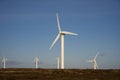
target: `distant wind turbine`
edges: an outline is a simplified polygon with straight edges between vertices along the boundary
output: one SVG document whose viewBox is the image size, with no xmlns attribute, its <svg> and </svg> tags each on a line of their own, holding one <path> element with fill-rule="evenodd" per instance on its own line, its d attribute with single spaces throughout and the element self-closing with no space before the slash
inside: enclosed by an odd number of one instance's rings
<svg viewBox="0 0 120 80">
<path fill-rule="evenodd" d="M 35 64 L 35 68 L 38 68 L 39 62 L 39 58 L 37 56 L 34 60 Z"/>
<path fill-rule="evenodd" d="M 60 59 L 61 58 L 57 57 L 57 69 L 61 68 L 60 67 Z"/>
<path fill-rule="evenodd" d="M 69 35 L 78 35 L 78 34 L 66 31 L 62 31 L 60 27 L 59 19 L 58 14 L 56 14 L 58 27 L 59 32 L 57 36 L 54 41 L 50 47 L 50 49 L 54 46 L 58 39 L 61 37 L 61 69 L 64 69 L 64 35 L 68 34 Z"/>
<path fill-rule="evenodd" d="M 94 69 L 99 69 L 99 67 L 98 67 L 96 59 L 99 53 L 97 53 L 94 58 L 93 60 L 89 60 L 86 62 L 92 62 L 94 67 Z"/>
<path fill-rule="evenodd" d="M 2 61 L 3 67 L 4 68 L 6 68 L 6 64 L 7 58 L 3 57 Z"/>
</svg>

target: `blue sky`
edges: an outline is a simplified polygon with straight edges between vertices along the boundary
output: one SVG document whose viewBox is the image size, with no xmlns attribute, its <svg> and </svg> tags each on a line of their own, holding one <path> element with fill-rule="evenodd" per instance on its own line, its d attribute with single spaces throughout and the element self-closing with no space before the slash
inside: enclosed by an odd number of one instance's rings
<svg viewBox="0 0 120 80">
<path fill-rule="evenodd" d="M 63 31 L 64 30 L 74 32 L 79 34 L 79 36 L 72 36 L 66 35 L 65 38 L 65 68 L 78 68 L 80 69 L 93 68 L 93 67 L 92 63 L 86 63 L 86 60 L 93 59 L 97 52 L 101 53 L 100 54 L 97 59 L 98 64 L 101 69 L 120 69 L 120 57 L 119 59 L 120 53 L 120 1 L 118 0 L 0 0 L 0 62 L 4 56 L 8 58 L 7 67 L 10 68 L 33 68 L 35 67 L 34 63 L 34 59 L 37 55 L 40 59 L 40 63 L 39 67 L 44 68 L 56 68 L 57 66 L 56 62 L 56 57 L 60 56 L 60 39 L 50 51 L 49 48 L 58 33 L 57 23 L 56 18 L 56 13 L 59 13 L 60 24 Z M 0 67 L 2 67 L 1 63 Z"/>
</svg>

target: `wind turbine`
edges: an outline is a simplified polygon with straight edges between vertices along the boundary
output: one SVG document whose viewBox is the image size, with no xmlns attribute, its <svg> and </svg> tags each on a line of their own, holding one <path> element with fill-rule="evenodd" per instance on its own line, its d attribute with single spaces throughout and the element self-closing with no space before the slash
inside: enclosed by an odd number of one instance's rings
<svg viewBox="0 0 120 80">
<path fill-rule="evenodd" d="M 6 64 L 7 58 L 3 57 L 2 61 L 3 67 L 4 68 L 6 68 Z"/>
<path fill-rule="evenodd" d="M 57 57 L 57 69 L 61 68 L 60 67 L 60 59 L 61 58 Z"/>
<path fill-rule="evenodd" d="M 99 53 L 97 53 L 94 58 L 93 60 L 89 60 L 86 62 L 92 62 L 94 67 L 94 69 L 99 69 L 99 67 L 98 67 L 96 59 Z"/>
<path fill-rule="evenodd" d="M 60 27 L 60 24 L 58 14 L 56 14 L 57 19 L 57 23 L 59 32 L 57 36 L 54 41 L 50 47 L 50 49 L 54 46 L 58 39 L 61 37 L 61 69 L 64 69 L 64 35 L 68 34 L 69 35 L 78 35 L 78 34 L 66 31 L 62 31 Z"/>
<path fill-rule="evenodd" d="M 35 68 L 37 69 L 39 64 L 39 60 L 37 56 L 34 60 L 35 64 Z"/>
</svg>

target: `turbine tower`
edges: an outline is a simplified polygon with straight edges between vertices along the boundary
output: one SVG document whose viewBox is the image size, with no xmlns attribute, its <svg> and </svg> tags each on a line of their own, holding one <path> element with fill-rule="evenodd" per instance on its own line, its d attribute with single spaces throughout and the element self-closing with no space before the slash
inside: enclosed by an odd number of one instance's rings
<svg viewBox="0 0 120 80">
<path fill-rule="evenodd" d="M 4 70 L 6 68 L 6 64 L 7 58 L 3 57 L 2 62 Z"/>
<path fill-rule="evenodd" d="M 99 53 L 97 53 L 94 58 L 93 60 L 89 60 L 86 62 L 92 62 L 94 67 L 94 69 L 99 69 L 99 67 L 98 67 L 96 59 Z"/>
<path fill-rule="evenodd" d="M 37 56 L 34 61 L 35 63 L 35 68 L 37 69 L 39 64 L 39 60 Z"/>
<path fill-rule="evenodd" d="M 57 57 L 57 69 L 61 68 L 60 67 L 60 59 L 61 58 Z"/>
<path fill-rule="evenodd" d="M 58 27 L 59 32 L 57 36 L 54 41 L 50 47 L 50 50 L 61 36 L 61 69 L 64 69 L 64 35 L 68 34 L 69 35 L 78 35 L 78 34 L 66 31 L 62 31 L 60 27 L 59 19 L 58 14 L 56 14 Z"/>
</svg>

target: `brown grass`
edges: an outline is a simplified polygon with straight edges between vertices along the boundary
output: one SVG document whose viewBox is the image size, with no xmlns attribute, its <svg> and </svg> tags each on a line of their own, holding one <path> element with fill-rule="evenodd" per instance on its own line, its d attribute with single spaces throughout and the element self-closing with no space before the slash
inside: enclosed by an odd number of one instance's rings
<svg viewBox="0 0 120 80">
<path fill-rule="evenodd" d="M 59 69 L 61 70 L 55 69 L 26 69 L 20 68 L 22 69 L 0 69 L 0 80 L 120 80 L 120 70 L 98 70 L 86 69 L 82 70 L 78 69 L 63 69 L 65 70 Z"/>
</svg>

